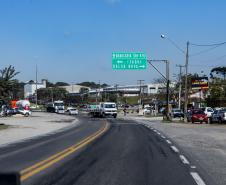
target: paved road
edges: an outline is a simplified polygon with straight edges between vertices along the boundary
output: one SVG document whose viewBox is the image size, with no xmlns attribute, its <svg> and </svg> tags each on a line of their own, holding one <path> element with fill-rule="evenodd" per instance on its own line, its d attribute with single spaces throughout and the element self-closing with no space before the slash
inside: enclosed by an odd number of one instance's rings
<svg viewBox="0 0 226 185">
<path fill-rule="evenodd" d="M 159 134 L 144 126 L 131 121 L 116 119 L 111 119 L 107 121 L 112 125 L 102 136 L 98 138 L 82 150 L 78 151 L 55 163 L 48 168 L 41 171 L 24 180 L 22 184 L 37 185 L 126 185 L 181 185 L 193 185 L 197 184 L 193 178 L 197 178 L 196 174 L 192 177 L 190 172 L 192 171 L 189 165 L 183 164 L 180 159 L 178 153 L 172 150 L 166 140 L 159 136 Z M 67 132 L 36 141 L 5 149 L 0 155 L 1 169 L 14 170 L 21 170 L 30 166 L 68 147 L 88 135 L 95 133 L 103 127 L 105 123 L 99 119 L 93 120 L 85 118 L 81 118 L 82 125 Z"/>
</svg>

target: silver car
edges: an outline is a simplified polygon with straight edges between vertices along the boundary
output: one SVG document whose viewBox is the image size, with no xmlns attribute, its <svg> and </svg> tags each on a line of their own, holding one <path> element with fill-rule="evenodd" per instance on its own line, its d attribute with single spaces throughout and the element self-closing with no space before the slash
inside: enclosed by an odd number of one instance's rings
<svg viewBox="0 0 226 185">
<path fill-rule="evenodd" d="M 222 123 L 226 121 L 226 108 L 224 108 L 220 110 L 219 115 L 220 116 L 219 119 L 219 123 Z"/>
<path fill-rule="evenodd" d="M 221 111 L 219 108 L 218 110 L 214 110 L 214 111 L 211 116 L 210 119 L 210 123 L 214 123 L 217 122 L 218 123 L 220 119 L 220 111 Z"/>
</svg>

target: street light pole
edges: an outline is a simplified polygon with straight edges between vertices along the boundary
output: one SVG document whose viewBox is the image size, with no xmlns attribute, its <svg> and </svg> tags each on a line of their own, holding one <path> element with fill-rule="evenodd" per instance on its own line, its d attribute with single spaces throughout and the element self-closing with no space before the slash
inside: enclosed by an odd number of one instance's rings
<svg viewBox="0 0 226 185">
<path fill-rule="evenodd" d="M 189 41 L 187 41 L 186 46 L 187 46 L 186 49 L 186 57 L 185 66 L 186 70 L 185 75 L 185 89 L 184 104 L 184 110 L 185 116 L 187 113 L 188 97 L 188 75 L 187 77 L 188 73 L 188 68 L 189 52 Z M 185 51 L 182 49 L 174 42 L 168 37 L 166 37 L 166 36 L 162 34 L 161 37 L 161 38 L 165 39 L 165 38 L 179 50 L 184 54 L 185 54 Z M 187 117 L 186 115 L 185 118 L 185 122 L 187 122 Z"/>
<path fill-rule="evenodd" d="M 187 115 L 187 111 L 188 99 L 188 68 L 189 52 L 189 40 L 186 45 L 187 46 L 186 53 L 185 69 L 185 93 L 184 100 L 185 98 L 184 105 L 184 111 L 185 115 Z M 185 120 L 187 123 L 187 116 L 185 116 Z"/>
</svg>

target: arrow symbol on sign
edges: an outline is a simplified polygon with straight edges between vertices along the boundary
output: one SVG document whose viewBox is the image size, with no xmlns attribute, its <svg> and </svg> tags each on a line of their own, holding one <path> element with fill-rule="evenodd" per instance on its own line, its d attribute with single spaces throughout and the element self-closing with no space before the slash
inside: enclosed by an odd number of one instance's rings
<svg viewBox="0 0 226 185">
<path fill-rule="evenodd" d="M 145 68 L 145 65 L 141 65 L 143 66 L 138 66 L 141 68 Z"/>
</svg>

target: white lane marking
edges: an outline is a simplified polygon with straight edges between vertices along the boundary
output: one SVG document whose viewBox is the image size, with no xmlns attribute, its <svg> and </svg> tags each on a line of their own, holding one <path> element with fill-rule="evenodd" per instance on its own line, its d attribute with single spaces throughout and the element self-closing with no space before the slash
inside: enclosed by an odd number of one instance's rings
<svg viewBox="0 0 226 185">
<path fill-rule="evenodd" d="M 164 140 L 166 137 L 162 135 L 161 136 Z"/>
<path fill-rule="evenodd" d="M 185 164 L 191 164 L 189 162 L 184 155 L 180 155 L 179 158 L 180 156 L 181 161 Z"/>
<path fill-rule="evenodd" d="M 196 169 L 196 166 L 191 166 L 192 169 Z"/>
<path fill-rule="evenodd" d="M 167 140 L 165 141 L 169 144 L 171 144 L 173 143 L 169 140 Z"/>
<path fill-rule="evenodd" d="M 157 130 L 154 130 L 152 131 L 157 132 Z"/>
<path fill-rule="evenodd" d="M 206 185 L 204 181 L 202 179 L 197 172 L 190 172 L 191 175 L 195 181 L 198 185 Z"/>
<path fill-rule="evenodd" d="M 179 151 L 175 146 L 171 146 L 171 148 L 174 152 L 179 153 Z"/>
<path fill-rule="evenodd" d="M 161 133 L 157 132 L 158 135 L 161 135 Z"/>
</svg>

